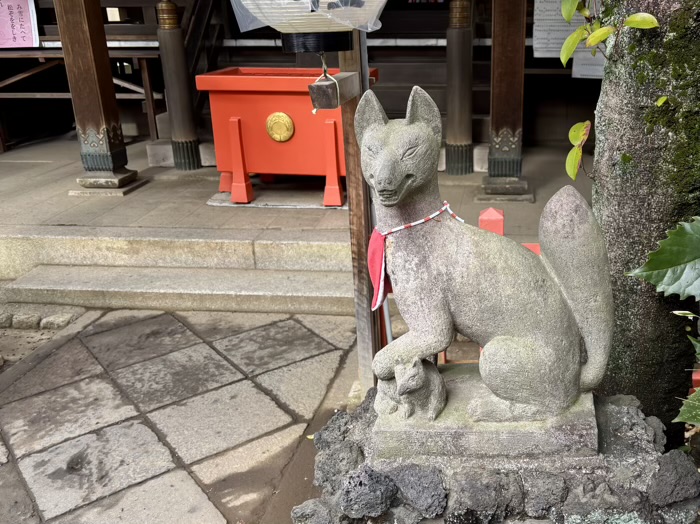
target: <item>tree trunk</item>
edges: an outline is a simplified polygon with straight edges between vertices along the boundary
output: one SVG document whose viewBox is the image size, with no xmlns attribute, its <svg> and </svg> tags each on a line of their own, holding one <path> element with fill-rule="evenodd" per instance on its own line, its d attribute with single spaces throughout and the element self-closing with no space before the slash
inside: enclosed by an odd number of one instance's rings
<svg viewBox="0 0 700 524">
<path fill-rule="evenodd" d="M 700 50 L 700 0 L 611 0 L 606 7 L 607 22 L 613 25 L 626 16 L 636 12 L 649 12 L 657 17 L 661 28 L 648 30 L 624 28 L 617 42 L 609 43 L 608 60 L 596 113 L 596 144 L 593 174 L 593 208 L 605 235 L 611 265 L 616 317 L 613 346 L 607 373 L 599 390 L 606 395 L 620 393 L 636 395 L 640 400 L 647 415 L 656 415 L 667 425 L 670 444 L 677 444 L 682 436 L 682 424 L 670 425 L 689 389 L 694 353 L 687 337 L 689 320 L 671 314 L 671 310 L 695 308 L 695 304 L 662 297 L 652 286 L 624 273 L 644 264 L 648 254 L 676 223 L 700 213 Z M 655 102 L 662 96 L 668 96 L 668 101 L 659 107 Z"/>
</svg>

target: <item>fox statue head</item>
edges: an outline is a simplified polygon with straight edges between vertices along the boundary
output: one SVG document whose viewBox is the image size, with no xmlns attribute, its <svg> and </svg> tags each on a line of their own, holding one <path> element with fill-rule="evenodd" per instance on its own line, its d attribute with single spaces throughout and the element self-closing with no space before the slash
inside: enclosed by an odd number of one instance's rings
<svg viewBox="0 0 700 524">
<path fill-rule="evenodd" d="M 357 139 L 360 146 L 362 170 L 366 181 L 372 189 L 374 202 L 386 207 L 394 207 L 401 203 L 409 195 L 418 191 L 436 178 L 441 140 L 441 116 L 437 105 L 424 90 L 416 86 L 412 91 L 408 102 L 406 118 L 389 120 L 373 91 L 366 91 L 358 106 L 355 117 L 355 127 Z"/>
</svg>

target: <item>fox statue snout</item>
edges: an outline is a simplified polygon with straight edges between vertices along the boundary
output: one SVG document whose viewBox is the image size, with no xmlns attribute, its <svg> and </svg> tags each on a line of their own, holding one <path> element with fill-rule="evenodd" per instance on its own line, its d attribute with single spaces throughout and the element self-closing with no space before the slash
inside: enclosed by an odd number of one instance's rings
<svg viewBox="0 0 700 524">
<path fill-rule="evenodd" d="M 572 186 L 563 187 L 545 206 L 540 221 L 541 258 L 509 239 L 454 220 L 454 214 L 440 214 L 444 209 L 437 181 L 437 165 L 441 142 L 441 115 L 428 93 L 415 86 L 410 96 L 405 119 L 389 120 L 373 92 L 367 91 L 358 105 L 355 123 L 363 173 L 372 190 L 377 226 L 370 248 L 370 270 L 377 267 L 382 275 L 374 277 L 376 308 L 385 297 L 385 277 L 389 278 L 395 301 L 409 331 L 389 344 L 374 357 L 373 369 L 380 381 L 377 411 L 392 412 L 397 404 L 404 405 L 404 414 L 429 412 L 414 400 L 432 394 L 433 406 L 443 406 L 444 388 L 440 372 L 426 360 L 447 349 L 458 332 L 484 348 L 479 361 L 479 376 L 492 395 L 466 407 L 473 420 L 523 420 L 544 419 L 566 411 L 584 391 L 590 391 L 602 379 L 609 355 L 613 323 L 613 304 L 606 248 L 602 233 L 586 201 Z M 430 376 L 432 380 L 414 380 L 408 369 L 417 376 Z"/>
</svg>

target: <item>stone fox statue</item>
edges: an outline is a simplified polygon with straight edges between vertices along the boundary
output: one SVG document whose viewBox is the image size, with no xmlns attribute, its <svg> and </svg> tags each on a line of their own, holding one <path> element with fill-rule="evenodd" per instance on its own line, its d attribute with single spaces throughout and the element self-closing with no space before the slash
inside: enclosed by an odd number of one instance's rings
<svg viewBox="0 0 700 524">
<path fill-rule="evenodd" d="M 377 220 L 375 235 L 382 236 L 386 251 L 380 265 L 389 277 L 397 305 L 410 330 L 377 354 L 372 367 L 379 380 L 393 380 L 397 366 L 407 366 L 415 359 L 426 359 L 446 349 L 457 331 L 483 347 L 479 365 L 481 378 L 493 395 L 470 403 L 469 412 L 477 419 L 547 418 L 561 413 L 574 403 L 581 392 L 594 388 L 603 377 L 609 353 L 613 320 L 609 267 L 602 234 L 584 198 L 571 185 L 562 189 L 548 202 L 542 214 L 539 229 L 542 257 L 536 255 L 512 240 L 457 221 L 445 212 L 429 221 L 385 235 L 394 228 L 428 217 L 443 207 L 438 188 L 437 167 L 441 141 L 441 115 L 434 101 L 420 87 L 413 87 L 405 119 L 389 120 L 373 92 L 366 92 L 357 109 L 355 124 L 364 177 L 371 188 Z"/>
</svg>

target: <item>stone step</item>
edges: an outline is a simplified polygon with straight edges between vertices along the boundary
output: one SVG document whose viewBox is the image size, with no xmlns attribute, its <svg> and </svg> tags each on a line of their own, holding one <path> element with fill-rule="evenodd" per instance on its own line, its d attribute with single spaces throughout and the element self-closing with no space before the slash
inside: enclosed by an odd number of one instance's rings
<svg viewBox="0 0 700 524">
<path fill-rule="evenodd" d="M 344 315 L 354 315 L 352 272 L 203 268 L 175 268 L 41 265 L 0 289 L 0 299 L 10 302 L 53 304 L 66 304 L 96 308 L 133 308 L 138 309 L 273 312 Z"/>
<path fill-rule="evenodd" d="M 171 267 L 325 271 L 352 271 L 349 232 L 340 230 L 256 230 L 161 228 L 57 226 L 0 226 L 0 280 L 17 278 L 39 265 L 106 265 L 124 267 Z"/>
</svg>

